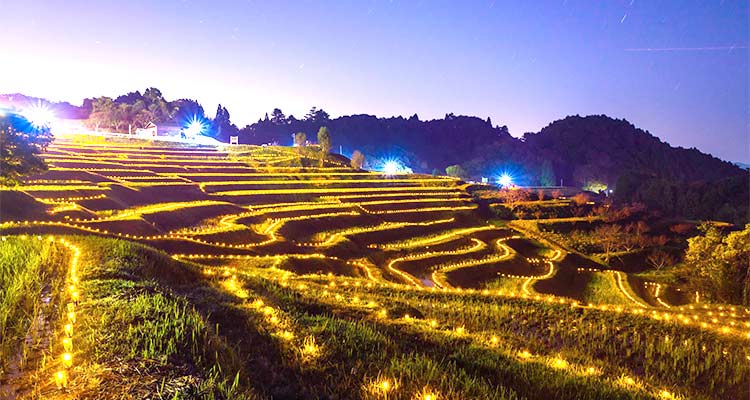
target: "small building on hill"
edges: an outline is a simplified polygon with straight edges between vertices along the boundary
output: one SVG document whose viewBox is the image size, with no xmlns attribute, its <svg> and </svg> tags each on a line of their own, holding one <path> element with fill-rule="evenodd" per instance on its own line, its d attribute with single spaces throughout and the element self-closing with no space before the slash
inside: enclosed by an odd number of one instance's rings
<svg viewBox="0 0 750 400">
<path fill-rule="evenodd" d="M 164 123 L 158 125 L 151 121 L 145 128 L 136 128 L 135 134 L 139 136 L 163 136 L 180 137 L 184 135 L 183 129 L 180 125 Z"/>
</svg>

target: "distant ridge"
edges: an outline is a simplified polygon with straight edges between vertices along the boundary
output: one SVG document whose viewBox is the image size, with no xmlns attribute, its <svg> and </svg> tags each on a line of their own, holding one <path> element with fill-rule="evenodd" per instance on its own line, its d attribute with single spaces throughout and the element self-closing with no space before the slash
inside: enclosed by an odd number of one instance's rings
<svg viewBox="0 0 750 400">
<path fill-rule="evenodd" d="M 416 171 L 443 173 L 448 165 L 461 165 L 471 178 L 487 177 L 492 178 L 506 171 L 513 174 L 518 183 L 528 185 L 549 185 L 562 183 L 566 185 L 583 186 L 593 181 L 612 187 L 624 171 L 633 171 L 678 182 L 699 182 L 712 181 L 743 174 L 743 168 L 692 148 L 674 147 L 623 119 L 615 119 L 605 115 L 571 116 L 553 122 L 536 133 L 525 133 L 522 138 L 512 138 L 506 126 L 496 125 L 488 118 L 447 114 L 442 119 L 422 120 L 415 114 L 408 118 L 398 117 L 380 118 L 372 115 L 362 114 L 332 118 L 323 110 L 314 108 L 302 119 L 284 115 L 281 110 L 275 108 L 272 114 L 240 129 L 231 124 L 228 111 L 219 105 L 218 118 L 212 119 L 209 135 L 224 141 L 231 135 L 239 135 L 240 143 L 255 144 L 274 143 L 291 145 L 291 134 L 302 131 L 313 141 L 319 128 L 325 125 L 330 131 L 335 151 L 341 149 L 345 155 L 360 149 L 371 162 L 388 158 L 398 158 Z M 113 100 L 116 105 L 157 102 L 164 110 L 160 118 L 178 118 L 189 109 L 189 114 L 206 115 L 200 104 L 192 100 L 165 101 L 158 89 L 150 88 L 143 93 L 131 92 Z M 50 104 L 58 114 L 71 118 L 88 118 L 96 99 L 85 99 L 81 108 L 65 102 L 55 103 L 21 94 L 0 95 L 0 103 L 28 104 L 41 101 Z"/>
</svg>

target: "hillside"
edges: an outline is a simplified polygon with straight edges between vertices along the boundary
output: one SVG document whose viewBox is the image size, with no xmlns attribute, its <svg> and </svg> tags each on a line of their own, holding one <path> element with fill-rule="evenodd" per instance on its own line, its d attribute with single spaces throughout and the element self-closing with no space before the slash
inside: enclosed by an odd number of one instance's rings
<svg viewBox="0 0 750 400">
<path fill-rule="evenodd" d="M 494 125 L 490 119 L 446 114 L 444 118 L 424 121 L 417 116 L 381 118 L 364 114 L 332 118 L 323 110 L 314 108 L 300 120 L 277 109 L 257 122 L 240 129 L 231 123 L 229 111 L 220 104 L 213 119 L 206 117 L 202 106 L 194 100 L 182 99 L 167 101 L 158 89 L 148 88 L 142 94 L 137 91 L 113 99 L 105 97 L 85 100 L 83 106 L 75 107 L 63 102 L 50 105 L 60 115 L 76 118 L 88 117 L 88 126 L 123 132 L 130 126 L 140 127 L 150 121 L 178 125 L 195 118 L 203 122 L 204 133 L 226 142 L 230 136 L 237 135 L 242 144 L 291 144 L 293 133 L 305 132 L 309 141 L 314 142 L 319 129 L 324 126 L 329 130 L 334 149 L 350 155 L 355 149 L 364 153 L 370 168 L 377 168 L 387 160 L 396 159 L 417 172 L 443 174 L 448 166 L 461 165 L 461 178 L 478 180 L 483 177 L 493 180 L 505 173 L 510 174 L 516 184 L 524 186 L 573 186 L 596 192 L 605 189 L 615 191 L 617 200 L 622 203 L 641 202 L 666 215 L 696 219 L 715 219 L 742 225 L 750 221 L 750 211 L 746 206 L 750 191 L 741 181 L 747 180 L 747 170 L 694 149 L 676 148 L 623 119 L 614 119 L 604 115 L 572 116 L 553 122 L 537 133 L 527 133 L 521 138 L 512 137 L 505 126 Z M 0 104 L 12 100 L 18 104 L 41 100 L 20 95 L 0 95 Z"/>
<path fill-rule="evenodd" d="M 695 148 L 689 149 L 674 147 L 623 119 L 613 119 L 603 115 L 586 117 L 572 116 L 552 123 L 537 133 L 524 135 L 524 142 L 528 152 L 542 159 L 549 159 L 552 163 L 556 174 L 568 181 L 582 185 L 591 180 L 597 180 L 612 186 L 624 171 L 635 171 L 683 183 L 701 181 L 713 181 L 742 174 L 741 170 L 732 164 L 701 152 Z"/>
<path fill-rule="evenodd" d="M 1 312 L 22 312 L 12 306 L 26 307 L 33 318 L 9 318 L 11 335 L 0 344 L 0 355 L 24 353 L 28 364 L 6 366 L 16 372 L 0 380 L 0 393 L 20 394 L 20 398 L 95 399 L 116 391 L 121 398 L 244 398 L 481 399 L 740 398 L 747 395 L 750 310 L 728 305 L 690 304 L 669 285 L 648 282 L 568 250 L 518 224 L 496 220 L 469 195 L 464 184 L 450 177 L 413 174 L 388 175 L 352 169 L 331 158 L 321 165 L 313 148 L 180 146 L 136 140 L 94 142 L 78 139 L 56 141 L 44 155 L 51 168 L 7 193 L 33 198 L 19 214 L 1 224 L 0 279 L 3 287 L 30 288 L 3 292 Z M 48 320 L 50 328 L 36 333 L 52 345 L 31 345 L 22 340 L 36 319 Z"/>
<path fill-rule="evenodd" d="M 491 122 L 474 117 L 446 115 L 444 119 L 421 121 L 415 116 L 408 119 L 400 117 L 382 118 L 366 115 L 345 116 L 329 120 L 326 115 L 317 119 L 296 120 L 292 117 L 263 120 L 240 130 L 241 137 L 255 144 L 270 142 L 287 143 L 292 133 L 300 131 L 314 133 L 321 125 L 331 129 L 334 142 L 350 149 L 358 148 L 375 157 L 391 154 L 395 156 L 404 155 L 414 168 L 428 173 L 436 168 L 442 171 L 447 165 L 462 164 L 473 176 L 494 176 L 498 170 L 511 168 L 528 184 L 540 184 L 541 166 L 547 160 L 557 183 L 561 179 L 571 185 L 583 186 L 594 179 L 612 187 L 623 171 L 634 170 L 649 173 L 662 178 L 683 182 L 708 181 L 741 174 L 741 170 L 735 166 L 694 149 L 675 148 L 624 120 L 613 119 L 607 116 L 569 117 L 552 123 L 537 133 L 527 133 L 521 139 L 511 138 L 506 127 L 493 126 Z"/>
<path fill-rule="evenodd" d="M 516 140 L 511 137 L 506 127 L 493 126 L 491 121 L 467 116 L 456 116 L 449 114 L 443 119 L 423 121 L 415 115 L 409 118 L 398 117 L 380 118 L 370 115 L 352 115 L 331 119 L 325 114 L 300 120 L 291 116 L 287 118 L 282 114 L 275 118 L 259 121 L 240 130 L 240 138 L 254 144 L 276 142 L 282 144 L 289 142 L 290 134 L 301 131 L 312 135 L 322 126 L 328 127 L 331 132 L 334 144 L 342 146 L 350 152 L 355 149 L 362 151 L 373 159 L 398 157 L 414 169 L 423 172 L 431 172 L 434 168 L 443 171 L 446 166 L 460 163 L 480 152 L 487 144 L 500 143 L 515 144 Z"/>
</svg>

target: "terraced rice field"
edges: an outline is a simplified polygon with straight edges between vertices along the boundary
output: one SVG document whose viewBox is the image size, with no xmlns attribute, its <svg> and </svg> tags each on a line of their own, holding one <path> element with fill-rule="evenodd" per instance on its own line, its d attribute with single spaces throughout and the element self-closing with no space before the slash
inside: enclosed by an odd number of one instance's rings
<svg viewBox="0 0 750 400">
<path fill-rule="evenodd" d="M 660 285 L 640 281 L 519 231 L 484 214 L 460 182 L 451 178 L 412 174 L 388 177 L 329 161 L 323 166 L 293 149 L 268 147 L 215 148 L 166 146 L 147 142 L 96 144 L 56 141 L 44 155 L 51 169 L 2 196 L 18 204 L 3 216 L 4 255 L 55 250 L 69 255 L 49 262 L 46 307 L 34 309 L 29 320 L 45 319 L 47 325 L 29 337 L 33 323 L 15 324 L 16 339 L 0 341 L 9 357 L 4 358 L 0 394 L 14 393 L 22 398 L 360 398 L 419 399 L 740 398 L 750 397 L 750 310 L 727 305 L 689 304 Z M 15 348 L 29 353 L 28 363 L 8 362 Z M 13 271 L 0 265 L 0 282 L 10 281 Z"/>
</svg>

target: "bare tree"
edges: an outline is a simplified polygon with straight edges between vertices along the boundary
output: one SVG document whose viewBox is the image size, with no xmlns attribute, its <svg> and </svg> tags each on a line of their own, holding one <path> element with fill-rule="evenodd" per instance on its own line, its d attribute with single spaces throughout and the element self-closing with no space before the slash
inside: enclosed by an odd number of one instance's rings
<svg viewBox="0 0 750 400">
<path fill-rule="evenodd" d="M 574 215 L 578 217 L 582 216 L 584 213 L 584 207 L 590 200 L 589 196 L 584 193 L 580 193 L 572 197 L 573 205 L 574 205 L 573 210 Z"/>
<path fill-rule="evenodd" d="M 656 270 L 660 270 L 662 267 L 674 265 L 676 261 L 674 257 L 670 254 L 662 250 L 657 249 L 653 251 L 648 255 L 647 260 Z"/>
<path fill-rule="evenodd" d="M 513 211 L 518 205 L 521 202 L 528 200 L 529 195 L 528 191 L 522 189 L 512 188 L 501 189 L 498 193 L 498 197 L 502 199 L 507 206 Z"/>
<path fill-rule="evenodd" d="M 611 252 L 615 251 L 620 248 L 621 248 L 623 240 L 623 235 L 622 228 L 618 225 L 602 225 L 596 228 L 594 232 L 597 241 L 605 252 L 605 262 L 609 262 Z"/>
</svg>

